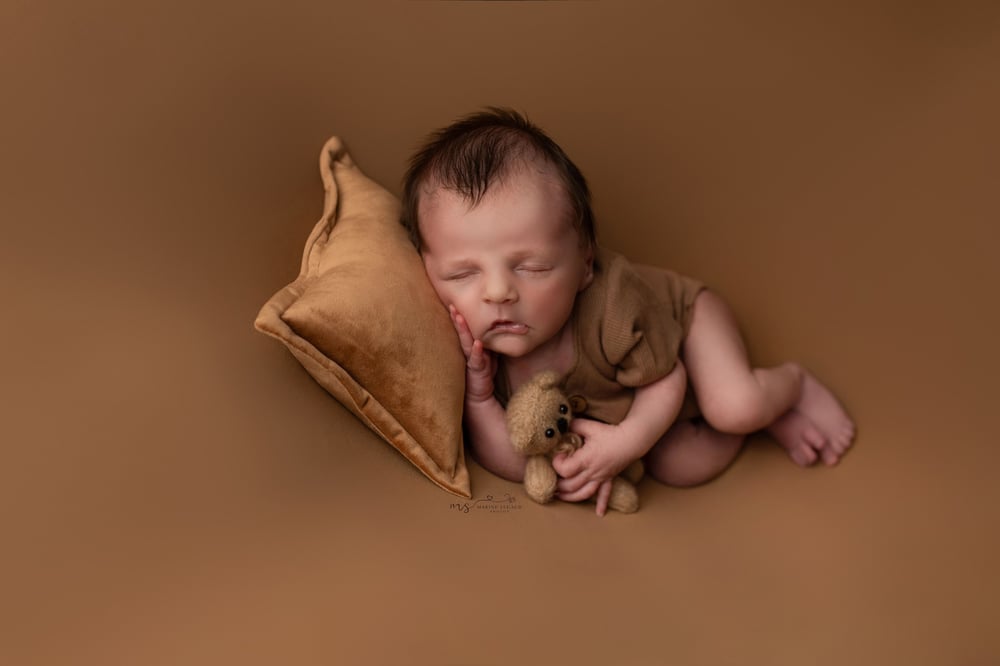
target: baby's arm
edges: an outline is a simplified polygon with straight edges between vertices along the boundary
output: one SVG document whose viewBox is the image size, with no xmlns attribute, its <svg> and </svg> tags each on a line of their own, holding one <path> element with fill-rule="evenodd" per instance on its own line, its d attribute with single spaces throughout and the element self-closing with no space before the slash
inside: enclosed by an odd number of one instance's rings
<svg viewBox="0 0 1000 666">
<path fill-rule="evenodd" d="M 467 400 L 465 406 L 465 422 L 472 452 L 475 458 L 484 468 L 510 481 L 521 482 L 524 478 L 526 459 L 515 451 L 509 442 L 504 409 L 494 397 L 486 401 L 472 404 Z"/>
<path fill-rule="evenodd" d="M 516 452 L 510 444 L 504 410 L 493 394 L 496 366 L 495 359 L 491 353 L 483 349 L 482 342 L 474 339 L 466 322 L 454 307 L 450 305 L 449 310 L 467 360 L 467 370 L 464 421 L 474 457 L 486 469 L 506 479 L 519 482 L 523 481 L 526 462 L 525 457 Z"/>
<path fill-rule="evenodd" d="M 679 359 L 674 369 L 666 376 L 650 384 L 637 388 L 631 408 L 625 418 L 617 425 L 609 425 L 586 419 L 574 419 L 570 429 L 584 437 L 584 446 L 570 455 L 558 455 L 552 462 L 561 478 L 558 484 L 559 498 L 568 501 L 582 501 L 592 496 L 599 490 L 597 511 L 601 516 L 605 513 L 611 478 L 616 476 L 632 462 L 644 456 L 665 433 L 676 418 L 682 405 L 687 385 L 686 370 Z"/>
</svg>

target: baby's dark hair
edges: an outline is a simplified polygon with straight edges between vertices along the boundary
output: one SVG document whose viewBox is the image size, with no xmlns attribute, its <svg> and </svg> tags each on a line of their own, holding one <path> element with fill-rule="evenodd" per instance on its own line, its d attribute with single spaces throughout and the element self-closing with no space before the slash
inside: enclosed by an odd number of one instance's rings
<svg viewBox="0 0 1000 666">
<path fill-rule="evenodd" d="M 584 244 L 595 244 L 596 236 L 589 189 L 582 173 L 557 144 L 525 116 L 509 108 L 488 107 L 483 111 L 474 113 L 430 134 L 427 141 L 412 157 L 403 184 L 403 207 L 401 220 L 416 248 L 421 251 L 423 245 L 419 225 L 418 213 L 421 191 L 429 182 L 455 192 L 475 206 L 481 202 L 490 187 L 512 173 L 516 168 L 535 160 L 552 167 L 562 183 L 572 215 L 572 221 Z"/>
</svg>

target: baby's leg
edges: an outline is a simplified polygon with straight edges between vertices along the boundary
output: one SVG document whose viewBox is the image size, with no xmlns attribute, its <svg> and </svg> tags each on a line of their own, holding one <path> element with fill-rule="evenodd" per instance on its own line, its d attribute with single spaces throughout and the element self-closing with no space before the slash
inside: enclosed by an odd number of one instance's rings
<svg viewBox="0 0 1000 666">
<path fill-rule="evenodd" d="M 679 421 L 673 425 L 654 447 L 644 457 L 647 473 L 660 482 L 677 487 L 691 487 L 707 482 L 721 474 L 733 461 L 741 449 L 745 436 L 719 432 L 703 422 Z"/>
<path fill-rule="evenodd" d="M 707 422 L 717 430 L 728 433 L 745 434 L 766 428 L 787 449 L 794 462 L 808 466 L 819 456 L 828 464 L 834 464 L 849 446 L 854 434 L 853 423 L 828 389 L 796 363 L 787 363 L 769 368 L 752 368 L 736 322 L 729 307 L 718 295 L 706 290 L 696 298 L 692 322 L 682 353 L 698 403 Z"/>
</svg>

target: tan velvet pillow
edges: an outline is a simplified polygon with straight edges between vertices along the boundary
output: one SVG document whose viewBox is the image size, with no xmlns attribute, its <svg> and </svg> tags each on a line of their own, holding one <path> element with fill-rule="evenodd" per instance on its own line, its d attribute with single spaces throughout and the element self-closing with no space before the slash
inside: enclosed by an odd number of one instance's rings
<svg viewBox="0 0 1000 666">
<path fill-rule="evenodd" d="M 447 312 L 434 293 L 418 255 L 399 222 L 400 204 L 396 197 L 363 174 L 353 162 L 342 142 L 335 136 L 326 143 L 319 159 L 326 195 L 323 215 L 306 241 L 299 278 L 270 298 L 257 315 L 254 328 L 283 342 L 315 380 L 440 487 L 461 496 L 471 497 L 462 439 L 465 361 Z"/>
</svg>

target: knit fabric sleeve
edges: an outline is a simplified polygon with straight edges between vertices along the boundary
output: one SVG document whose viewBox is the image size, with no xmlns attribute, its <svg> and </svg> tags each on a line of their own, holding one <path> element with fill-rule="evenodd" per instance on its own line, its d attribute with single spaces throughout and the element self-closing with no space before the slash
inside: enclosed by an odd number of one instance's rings
<svg viewBox="0 0 1000 666">
<path fill-rule="evenodd" d="M 608 289 L 604 315 L 601 325 L 601 342 L 604 354 L 609 363 L 615 367 L 615 380 L 624 387 L 636 387 L 648 384 L 669 374 L 675 366 L 684 332 L 681 325 L 672 316 L 673 308 L 669 298 L 656 293 L 625 260 L 611 262 L 608 267 Z"/>
</svg>

